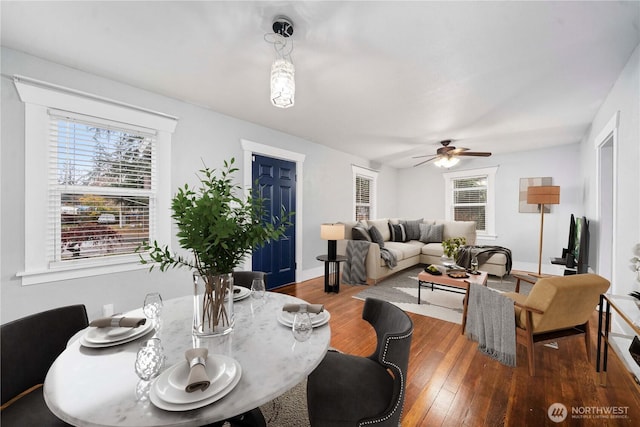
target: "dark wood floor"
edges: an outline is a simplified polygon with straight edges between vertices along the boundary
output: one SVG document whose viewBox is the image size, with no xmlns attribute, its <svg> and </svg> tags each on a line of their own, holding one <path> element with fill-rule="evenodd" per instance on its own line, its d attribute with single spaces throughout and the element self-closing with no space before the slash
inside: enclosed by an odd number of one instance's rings
<svg viewBox="0 0 640 427">
<path fill-rule="evenodd" d="M 536 377 L 529 377 L 524 347 L 518 346 L 517 368 L 506 367 L 477 351 L 476 344 L 466 339 L 461 333 L 460 325 L 409 313 L 414 323 L 414 331 L 409 366 L 407 390 L 402 422 L 403 426 L 594 426 L 640 426 L 640 389 L 626 372 L 618 358 L 610 352 L 607 387 L 601 387 L 595 369 L 595 351 L 597 320 L 595 313 L 591 321 L 594 347 L 592 363 L 588 363 L 583 338 L 575 337 L 560 340 L 558 351 L 541 345 L 536 346 Z M 324 304 L 331 314 L 332 346 L 344 352 L 359 355 L 369 355 L 375 346 L 375 335 L 369 324 L 361 319 L 363 301 L 352 297 L 362 290 L 363 286 L 341 285 L 339 294 L 324 294 L 322 277 L 280 289 L 281 292 L 297 296 L 310 302 Z M 614 406 L 627 413 L 622 418 L 573 418 L 571 414 L 563 423 L 557 424 L 548 419 L 547 410 L 554 403 L 563 403 L 571 413 L 573 407 L 586 411 L 606 410 Z"/>
</svg>

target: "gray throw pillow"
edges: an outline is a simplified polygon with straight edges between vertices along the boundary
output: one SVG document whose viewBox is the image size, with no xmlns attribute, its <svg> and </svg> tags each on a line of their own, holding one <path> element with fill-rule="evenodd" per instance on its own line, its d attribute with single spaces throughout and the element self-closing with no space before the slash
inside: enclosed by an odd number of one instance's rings
<svg viewBox="0 0 640 427">
<path fill-rule="evenodd" d="M 389 224 L 390 234 L 391 234 L 391 238 L 390 240 L 394 242 L 406 242 L 407 240 L 406 235 L 405 228 L 403 224 Z"/>
<path fill-rule="evenodd" d="M 415 220 L 411 221 L 412 220 L 402 220 L 398 222 L 406 227 L 405 228 L 406 236 L 407 240 L 420 240 L 420 226 L 423 222 L 423 218 Z"/>
<path fill-rule="evenodd" d="M 444 224 L 435 225 L 425 224 L 420 224 L 420 235 L 419 240 L 424 243 L 437 243 L 442 242 Z"/>
<path fill-rule="evenodd" d="M 354 226 L 352 229 L 352 239 L 355 240 L 362 240 L 370 242 L 372 241 L 370 236 L 369 233 L 365 227 L 358 226 Z"/>
<path fill-rule="evenodd" d="M 372 226 L 368 229 L 371 240 L 371 241 L 378 244 L 381 248 L 384 247 L 384 240 L 382 235 L 378 229 L 374 226 Z"/>
</svg>

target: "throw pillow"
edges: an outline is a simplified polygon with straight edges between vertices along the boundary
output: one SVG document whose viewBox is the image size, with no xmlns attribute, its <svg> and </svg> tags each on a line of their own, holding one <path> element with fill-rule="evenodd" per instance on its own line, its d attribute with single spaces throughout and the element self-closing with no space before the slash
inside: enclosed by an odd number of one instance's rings
<svg viewBox="0 0 640 427">
<path fill-rule="evenodd" d="M 420 235 L 419 240 L 424 243 L 437 243 L 442 242 L 442 240 L 444 225 L 442 224 L 436 225 L 424 224 L 420 224 L 419 228 L 420 230 Z"/>
<path fill-rule="evenodd" d="M 384 246 L 384 240 L 382 235 L 380 232 L 375 226 L 371 226 L 368 230 L 372 242 L 377 243 L 382 249 Z"/>
<path fill-rule="evenodd" d="M 391 224 L 390 222 L 389 227 L 391 235 L 391 241 L 396 242 L 405 242 L 407 241 L 405 228 L 403 224 Z"/>
<path fill-rule="evenodd" d="M 352 228 L 352 239 L 355 240 L 362 240 L 370 242 L 372 241 L 370 236 L 369 233 L 365 227 L 356 226 Z"/>
<path fill-rule="evenodd" d="M 420 226 L 423 222 L 423 218 L 411 221 L 409 220 L 402 220 L 399 222 L 405 226 L 406 236 L 407 240 L 419 240 L 420 236 Z"/>
</svg>

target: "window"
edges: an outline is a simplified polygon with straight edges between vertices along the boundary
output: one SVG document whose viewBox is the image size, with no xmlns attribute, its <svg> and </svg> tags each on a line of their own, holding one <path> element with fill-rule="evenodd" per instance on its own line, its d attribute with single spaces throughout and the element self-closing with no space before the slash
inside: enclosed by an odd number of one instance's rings
<svg viewBox="0 0 640 427">
<path fill-rule="evenodd" d="M 494 192 L 497 167 L 474 170 L 446 173 L 444 175 L 446 187 L 445 197 L 446 219 L 460 221 L 475 221 L 478 237 L 488 239 L 495 238 L 494 202 L 495 198 Z"/>
<path fill-rule="evenodd" d="M 25 178 L 25 271 L 17 273 L 24 285 L 144 268 L 135 250 L 145 240 L 170 241 L 170 148 L 171 136 L 176 124 L 175 118 L 106 99 L 22 77 L 14 77 L 21 100 L 25 103 L 25 147 L 26 151 Z"/>
<path fill-rule="evenodd" d="M 359 220 L 376 219 L 376 209 L 375 198 L 376 190 L 377 172 L 353 165 L 354 197 L 354 216 L 355 220 Z"/>
</svg>

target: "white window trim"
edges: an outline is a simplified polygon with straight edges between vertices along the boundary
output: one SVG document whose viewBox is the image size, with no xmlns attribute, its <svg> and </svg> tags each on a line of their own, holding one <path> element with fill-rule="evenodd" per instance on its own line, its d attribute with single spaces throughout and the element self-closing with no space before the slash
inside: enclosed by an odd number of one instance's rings
<svg viewBox="0 0 640 427">
<path fill-rule="evenodd" d="M 106 259 L 84 260 L 53 268 L 47 264 L 45 239 L 48 208 L 47 184 L 49 131 L 48 126 L 49 119 L 48 108 L 54 108 L 158 130 L 157 140 L 158 182 L 155 240 L 171 242 L 171 224 L 170 215 L 171 193 L 171 136 L 179 120 L 175 117 L 68 88 L 21 76 L 14 76 L 14 84 L 25 107 L 25 270 L 15 274 L 22 279 L 22 286 L 148 268 L 140 262 L 137 254 L 110 257 Z"/>
<path fill-rule="evenodd" d="M 493 167 L 452 172 L 443 173 L 443 177 L 445 181 L 445 219 L 448 221 L 453 221 L 453 180 L 463 178 L 482 176 L 487 176 L 487 199 L 485 217 L 485 224 L 486 228 L 485 232 L 477 232 L 477 239 L 488 240 L 493 240 L 497 239 L 495 224 L 495 178 L 498 167 Z"/>
<path fill-rule="evenodd" d="M 353 198 L 352 207 L 353 205 L 352 219 L 355 220 L 356 216 L 356 195 L 355 184 L 357 176 L 362 176 L 366 178 L 371 179 L 372 183 L 370 190 L 370 202 L 371 206 L 370 215 L 370 219 L 377 219 L 377 184 L 378 172 L 374 170 L 362 167 L 356 165 L 352 165 L 352 180 Z"/>
</svg>

